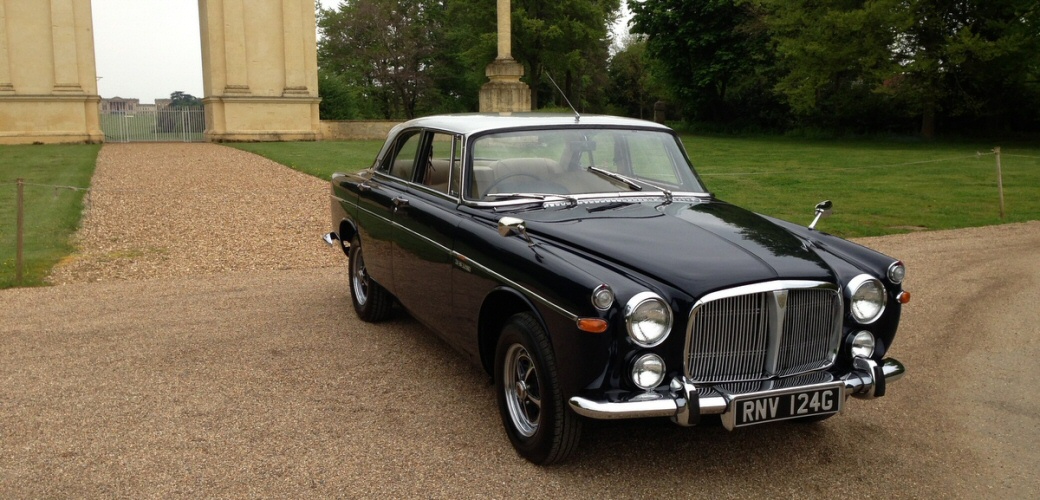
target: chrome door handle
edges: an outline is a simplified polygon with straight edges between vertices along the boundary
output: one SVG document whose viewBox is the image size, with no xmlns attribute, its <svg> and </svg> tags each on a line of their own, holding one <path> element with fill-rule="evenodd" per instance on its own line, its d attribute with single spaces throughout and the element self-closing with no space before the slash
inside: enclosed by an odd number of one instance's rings
<svg viewBox="0 0 1040 500">
<path fill-rule="evenodd" d="M 392 201 L 394 208 L 397 209 L 406 207 L 410 204 L 407 199 L 402 197 L 394 197 Z"/>
<path fill-rule="evenodd" d="M 357 188 L 359 192 L 366 192 L 371 191 L 372 187 L 366 183 L 363 182 L 359 184 L 358 183 Z"/>
</svg>

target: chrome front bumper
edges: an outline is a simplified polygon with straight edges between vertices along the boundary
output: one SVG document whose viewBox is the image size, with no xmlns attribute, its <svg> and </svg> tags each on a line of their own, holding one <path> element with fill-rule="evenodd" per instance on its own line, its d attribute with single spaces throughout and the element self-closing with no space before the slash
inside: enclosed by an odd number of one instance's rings
<svg viewBox="0 0 1040 500">
<path fill-rule="evenodd" d="M 569 403 L 574 411 L 583 416 L 596 419 L 620 419 L 662 417 L 669 417 L 679 425 L 688 426 L 697 425 L 701 415 L 720 415 L 728 412 L 733 395 L 752 396 L 757 393 L 729 394 L 708 390 L 703 393 L 684 377 L 675 377 L 667 391 L 642 393 L 625 400 L 611 401 L 596 401 L 577 396 L 570 398 Z M 883 396 L 888 382 L 896 381 L 903 376 L 906 368 L 898 361 L 888 357 L 880 363 L 866 358 L 856 358 L 851 372 L 837 380 L 844 382 L 844 393 L 846 397 L 850 396 L 867 399 Z"/>
</svg>

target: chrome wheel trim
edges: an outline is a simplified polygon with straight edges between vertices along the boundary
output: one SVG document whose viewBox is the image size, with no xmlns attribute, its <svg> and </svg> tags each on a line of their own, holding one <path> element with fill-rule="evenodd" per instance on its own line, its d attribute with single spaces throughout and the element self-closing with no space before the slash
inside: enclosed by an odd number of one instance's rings
<svg viewBox="0 0 1040 500">
<path fill-rule="evenodd" d="M 369 278 L 365 266 L 361 248 L 358 248 L 354 256 L 355 261 L 353 264 L 354 271 L 352 274 L 352 288 L 358 304 L 363 306 L 367 302 L 368 294 Z"/>
<path fill-rule="evenodd" d="M 522 436 L 528 438 L 534 435 L 538 431 L 542 400 L 538 383 L 538 374 L 534 361 L 526 349 L 521 344 L 512 344 L 506 353 L 503 369 L 503 390 L 509 415 L 515 429 Z"/>
</svg>

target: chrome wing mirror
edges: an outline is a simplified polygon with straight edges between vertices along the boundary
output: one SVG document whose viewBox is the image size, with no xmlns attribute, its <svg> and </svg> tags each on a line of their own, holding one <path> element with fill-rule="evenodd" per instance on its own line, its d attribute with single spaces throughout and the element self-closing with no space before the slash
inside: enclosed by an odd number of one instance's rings
<svg viewBox="0 0 1040 500">
<path fill-rule="evenodd" d="M 815 227 L 821 218 L 825 218 L 830 216 L 832 209 L 832 202 L 829 200 L 825 200 L 825 201 L 818 203 L 815 208 L 815 217 L 811 223 L 808 227 L 809 230 L 815 230 Z"/>
<path fill-rule="evenodd" d="M 498 222 L 498 231 L 501 236 L 508 237 L 514 234 L 518 234 L 530 245 L 534 244 L 532 239 L 527 233 L 525 223 L 523 219 L 512 217 L 501 217 Z"/>
</svg>

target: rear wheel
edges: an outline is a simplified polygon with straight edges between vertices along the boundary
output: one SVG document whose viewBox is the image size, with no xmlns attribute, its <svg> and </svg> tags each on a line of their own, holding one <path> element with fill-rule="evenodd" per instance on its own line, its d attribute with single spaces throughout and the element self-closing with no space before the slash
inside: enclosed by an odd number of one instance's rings
<svg viewBox="0 0 1040 500">
<path fill-rule="evenodd" d="M 364 256 L 360 240 L 355 237 L 350 245 L 349 256 L 350 287 L 352 303 L 357 314 L 363 321 L 374 322 L 383 320 L 390 316 L 393 303 L 393 296 L 370 278 L 364 262 Z"/>
<path fill-rule="evenodd" d="M 566 407 L 558 381 L 553 350 L 545 331 L 531 314 L 523 313 L 512 316 L 505 324 L 498 341 L 495 359 L 495 384 L 500 414 L 508 437 L 519 454 L 533 463 L 547 465 L 564 460 L 577 448 L 581 431 L 581 418 Z"/>
</svg>

